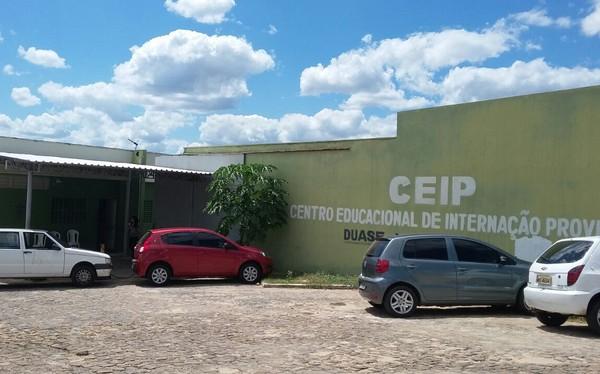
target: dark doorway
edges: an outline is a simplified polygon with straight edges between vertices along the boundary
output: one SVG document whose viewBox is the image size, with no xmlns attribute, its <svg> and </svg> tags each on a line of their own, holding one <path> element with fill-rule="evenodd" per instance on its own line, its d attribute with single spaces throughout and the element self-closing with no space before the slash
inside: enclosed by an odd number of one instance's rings
<svg viewBox="0 0 600 374">
<path fill-rule="evenodd" d="M 117 201 L 114 199 L 100 199 L 98 209 L 98 239 L 97 248 L 101 248 L 104 244 L 105 251 L 109 253 L 114 253 L 120 251 L 115 247 L 116 241 L 117 206 Z"/>
</svg>

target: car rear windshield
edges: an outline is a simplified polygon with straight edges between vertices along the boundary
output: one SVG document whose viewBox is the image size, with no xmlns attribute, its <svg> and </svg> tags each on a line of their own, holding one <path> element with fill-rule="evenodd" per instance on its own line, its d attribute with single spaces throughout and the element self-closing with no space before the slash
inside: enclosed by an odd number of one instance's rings
<svg viewBox="0 0 600 374">
<path fill-rule="evenodd" d="M 564 263 L 572 263 L 581 259 L 594 242 L 589 241 L 575 240 L 573 241 L 564 241 L 555 243 L 540 256 L 537 261 L 539 263 L 551 264 Z"/>
<path fill-rule="evenodd" d="M 380 257 L 383 251 L 388 244 L 389 243 L 389 239 L 378 239 L 371 244 L 367 251 L 366 256 L 369 257 Z"/>
</svg>

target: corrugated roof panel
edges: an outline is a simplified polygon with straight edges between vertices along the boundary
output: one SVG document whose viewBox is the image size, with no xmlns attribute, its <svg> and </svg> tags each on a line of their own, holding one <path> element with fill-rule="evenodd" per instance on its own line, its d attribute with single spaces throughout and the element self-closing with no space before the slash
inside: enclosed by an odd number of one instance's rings
<svg viewBox="0 0 600 374">
<path fill-rule="evenodd" d="M 138 164 L 96 160 L 92 160 L 61 157 L 14 153 L 0 152 L 0 157 L 34 163 L 61 165 L 67 165 L 84 166 L 106 168 L 110 168 L 130 170 L 144 170 L 158 172 L 192 174 L 209 175 L 213 173 L 207 171 L 191 170 Z"/>
</svg>

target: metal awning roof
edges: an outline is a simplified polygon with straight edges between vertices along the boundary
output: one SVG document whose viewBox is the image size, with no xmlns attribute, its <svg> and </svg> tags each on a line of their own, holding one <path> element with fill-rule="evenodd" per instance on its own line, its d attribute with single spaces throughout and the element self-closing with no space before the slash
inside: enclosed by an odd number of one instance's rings
<svg viewBox="0 0 600 374">
<path fill-rule="evenodd" d="M 106 168 L 126 170 L 134 170 L 147 171 L 157 173 L 178 173 L 183 174 L 206 175 L 213 174 L 208 171 L 191 170 L 138 164 L 107 161 L 82 159 L 60 157 L 40 155 L 0 152 L 0 159 L 19 161 L 33 164 L 66 165 L 90 167 Z"/>
</svg>

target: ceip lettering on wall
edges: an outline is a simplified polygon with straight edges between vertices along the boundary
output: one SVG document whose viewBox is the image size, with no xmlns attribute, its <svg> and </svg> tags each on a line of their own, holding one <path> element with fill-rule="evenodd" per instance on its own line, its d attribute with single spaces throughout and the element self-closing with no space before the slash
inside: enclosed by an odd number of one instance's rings
<svg viewBox="0 0 600 374">
<path fill-rule="evenodd" d="M 476 182 L 474 178 L 469 176 L 443 176 L 439 177 L 433 176 L 418 176 L 414 178 L 414 188 L 409 177 L 405 176 L 396 176 L 391 179 L 389 186 L 389 196 L 392 202 L 396 204 L 407 204 L 414 195 L 414 204 L 419 205 L 447 205 L 460 206 L 462 198 L 472 196 L 476 191 Z M 408 194 L 412 191 L 413 195 Z"/>
</svg>

